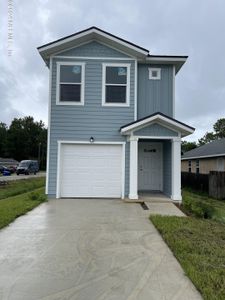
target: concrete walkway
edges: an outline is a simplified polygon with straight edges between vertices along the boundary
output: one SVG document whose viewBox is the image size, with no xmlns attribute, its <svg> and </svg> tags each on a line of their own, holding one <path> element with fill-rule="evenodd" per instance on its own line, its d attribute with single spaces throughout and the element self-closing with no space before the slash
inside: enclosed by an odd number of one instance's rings
<svg viewBox="0 0 225 300">
<path fill-rule="evenodd" d="M 40 206 L 28 214 L 19 218 L 8 227 L 0 231 L 0 299 L 16 300 L 14 299 L 29 300 L 39 299 L 46 300 L 101 300 L 105 299 L 110 300 L 171 300 L 193 300 L 201 298 L 160 236 L 148 219 L 149 211 L 144 211 L 139 204 L 125 203 L 119 200 L 85 200 L 65 199 L 63 200 L 53 200 Z"/>
</svg>

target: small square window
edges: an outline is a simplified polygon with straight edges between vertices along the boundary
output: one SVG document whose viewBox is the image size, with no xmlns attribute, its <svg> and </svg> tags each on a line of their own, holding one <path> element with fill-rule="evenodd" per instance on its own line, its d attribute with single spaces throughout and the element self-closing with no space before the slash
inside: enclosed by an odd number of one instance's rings
<svg viewBox="0 0 225 300">
<path fill-rule="evenodd" d="M 149 79 L 156 80 L 160 80 L 161 78 L 161 69 L 159 68 L 149 68 Z"/>
</svg>

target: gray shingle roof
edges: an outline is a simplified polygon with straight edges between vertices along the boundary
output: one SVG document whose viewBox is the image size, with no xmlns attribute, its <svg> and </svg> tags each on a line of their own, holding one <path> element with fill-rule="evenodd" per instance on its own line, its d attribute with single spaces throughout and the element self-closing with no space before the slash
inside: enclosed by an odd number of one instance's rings
<svg viewBox="0 0 225 300">
<path fill-rule="evenodd" d="M 217 140 L 199 147 L 191 150 L 183 154 L 182 159 L 197 158 L 203 157 L 206 156 L 210 156 L 210 157 L 222 155 L 225 156 L 225 138 Z"/>
</svg>

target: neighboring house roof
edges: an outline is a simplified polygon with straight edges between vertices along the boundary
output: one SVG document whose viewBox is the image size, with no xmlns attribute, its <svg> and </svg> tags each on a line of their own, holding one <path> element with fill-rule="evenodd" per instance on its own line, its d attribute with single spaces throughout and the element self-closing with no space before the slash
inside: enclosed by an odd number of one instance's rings
<svg viewBox="0 0 225 300">
<path fill-rule="evenodd" d="M 171 129 L 181 133 L 182 136 L 186 136 L 194 132 L 195 128 L 191 127 L 188 125 L 166 115 L 160 112 L 156 112 L 156 113 L 150 115 L 136 121 L 129 123 L 125 125 L 120 128 L 120 132 L 123 134 L 128 134 L 134 130 L 138 130 L 142 128 L 152 124 L 155 123 L 162 124 L 160 125 L 168 127 Z"/>
<path fill-rule="evenodd" d="M 183 157 L 182 155 L 182 160 L 194 159 L 212 157 L 225 156 L 225 138 L 217 140 L 214 141 L 184 153 Z"/>
<path fill-rule="evenodd" d="M 149 50 L 135 44 L 112 34 L 94 26 L 86 29 L 65 37 L 59 39 L 41 46 L 37 48 L 44 61 L 49 65 L 49 60 L 50 56 L 63 51 L 69 48 L 78 46 L 92 40 L 96 40 L 103 43 L 107 43 L 109 46 L 116 47 L 120 51 L 125 52 L 129 55 L 137 58 L 147 63 L 148 62 L 154 64 L 162 63 L 170 64 L 174 64 L 176 69 L 176 73 L 177 73 L 186 60 L 188 56 L 178 56 L 156 55 L 150 55 Z"/>
</svg>

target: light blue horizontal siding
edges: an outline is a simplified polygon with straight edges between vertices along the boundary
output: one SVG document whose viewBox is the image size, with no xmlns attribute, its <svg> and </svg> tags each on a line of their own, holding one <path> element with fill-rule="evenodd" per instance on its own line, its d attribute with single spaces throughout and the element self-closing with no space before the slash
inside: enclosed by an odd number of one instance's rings
<svg viewBox="0 0 225 300">
<path fill-rule="evenodd" d="M 145 117 L 152 114 L 156 112 L 161 112 L 173 118 L 173 67 L 170 65 L 156 65 L 142 64 L 138 64 L 138 102 L 137 109 L 138 119 Z M 153 68 L 157 67 L 161 68 L 161 80 L 149 80 L 149 72 L 148 68 Z"/>
<path fill-rule="evenodd" d="M 171 181 L 172 175 L 172 148 L 171 141 L 164 141 L 163 144 L 163 190 L 166 195 L 170 197 L 171 197 L 172 191 L 172 179 Z"/>
<path fill-rule="evenodd" d="M 58 56 L 76 56 L 95 57 L 110 57 L 121 58 L 125 58 L 129 57 L 129 56 L 121 52 L 98 42 L 94 41 L 91 42 L 80 46 L 79 46 L 63 52 L 59 53 Z"/>
<path fill-rule="evenodd" d="M 88 141 L 91 136 L 95 137 L 95 142 L 126 141 L 126 138 L 120 134 L 119 129 L 122 126 L 130 122 L 134 121 L 134 69 L 135 65 L 134 60 L 124 61 L 119 59 L 118 63 L 130 63 L 131 68 L 130 71 L 130 107 L 102 107 L 102 61 L 85 59 L 72 59 L 53 58 L 52 82 L 51 103 L 51 120 L 50 143 L 49 176 L 49 183 L 48 190 L 50 196 L 55 196 L 56 192 L 57 160 L 57 140 L 82 141 Z M 84 106 L 64 105 L 56 105 L 56 61 L 74 61 L 85 62 L 85 85 Z M 129 144 L 126 148 L 125 190 L 127 195 L 129 183 Z M 107 60 L 107 62 L 118 62 L 114 60 L 113 61 Z"/>
<path fill-rule="evenodd" d="M 174 131 L 162 126 L 158 124 L 152 124 L 134 132 L 134 135 L 139 136 L 178 136 L 178 133 Z"/>
</svg>

